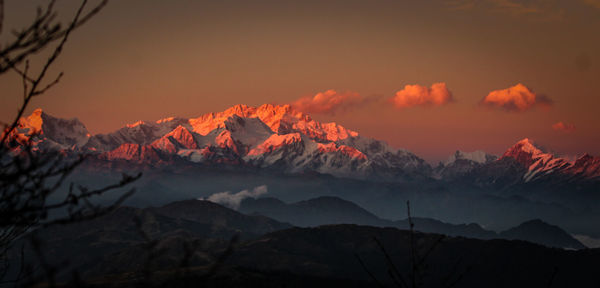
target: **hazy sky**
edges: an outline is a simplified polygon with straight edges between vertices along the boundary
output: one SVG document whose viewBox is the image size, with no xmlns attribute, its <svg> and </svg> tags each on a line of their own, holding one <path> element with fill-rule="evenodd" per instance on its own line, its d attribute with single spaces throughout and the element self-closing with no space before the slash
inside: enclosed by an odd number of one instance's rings
<svg viewBox="0 0 600 288">
<path fill-rule="evenodd" d="M 528 137 L 558 153 L 576 156 L 585 152 L 600 155 L 600 0 L 554 1 L 550 0 L 354 1 L 191 1 L 113 0 L 98 16 L 74 34 L 53 72 L 65 71 L 65 76 L 58 86 L 32 103 L 31 108 L 41 107 L 51 115 L 82 120 L 92 133 L 104 133 L 138 120 L 154 120 L 170 116 L 194 117 L 209 112 L 221 111 L 235 104 L 294 103 L 321 121 L 335 121 L 364 135 L 385 140 L 395 147 L 405 148 L 430 161 L 442 160 L 457 149 L 468 151 L 479 149 L 498 154 L 520 139 Z M 45 1 L 5 0 L 5 21 L 0 43 L 8 42 L 10 29 L 20 27 L 34 17 L 36 5 Z M 7 121 L 14 115 L 22 95 L 19 77 L 5 74 L 0 77 L 0 120 Z M 79 0 L 59 0 L 60 15 L 72 15 Z"/>
</svg>

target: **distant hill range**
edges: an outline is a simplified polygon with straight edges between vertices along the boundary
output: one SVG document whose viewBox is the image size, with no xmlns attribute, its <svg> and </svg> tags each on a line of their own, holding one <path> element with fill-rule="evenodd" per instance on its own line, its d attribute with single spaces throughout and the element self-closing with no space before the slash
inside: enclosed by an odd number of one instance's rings
<svg viewBox="0 0 600 288">
<path fill-rule="evenodd" d="M 320 197 L 312 199 L 288 204 L 274 198 L 244 199 L 241 203 L 239 211 L 251 215 L 262 215 L 301 227 L 311 227 L 334 224 L 353 224 L 383 227 L 396 227 L 400 229 L 409 229 L 408 219 L 393 221 L 380 218 L 352 202 L 336 197 Z M 441 234 L 451 236 L 459 236 L 478 239 L 499 239 L 522 240 L 551 247 L 578 249 L 586 248 L 585 246 L 562 229 L 539 220 L 528 221 L 516 227 L 500 233 L 486 230 L 476 223 L 466 224 L 451 224 L 428 218 L 412 217 L 414 229 L 421 232 Z"/>
<path fill-rule="evenodd" d="M 439 234 L 415 232 L 411 235 L 407 230 L 359 225 L 342 224 L 305 228 L 297 228 L 263 216 L 245 215 L 214 203 L 198 200 L 186 200 L 159 207 L 142 209 L 123 207 L 105 216 L 86 222 L 48 228 L 36 231 L 36 238 L 44 240 L 41 252 L 46 262 L 58 268 L 57 280 L 67 281 L 76 270 L 79 277 L 101 286 L 132 287 L 141 285 L 142 277 L 153 277 L 142 281 L 157 281 L 171 277 L 180 284 L 169 287 L 187 287 L 180 282 L 195 273 L 202 275 L 193 279 L 195 284 L 212 283 L 209 287 L 282 287 L 280 285 L 326 287 L 338 285 L 366 287 L 377 287 L 367 270 L 382 283 L 392 284 L 393 280 L 389 278 L 387 256 L 406 278 L 409 270 L 410 238 L 415 240 L 418 259 L 427 265 L 419 266 L 420 287 L 437 287 L 456 282 L 462 287 L 538 287 L 553 283 L 553 287 L 595 287 L 597 283 L 597 264 L 600 260 L 600 249 L 587 249 L 572 251 L 547 247 L 522 241 L 496 240 L 480 240 L 461 237 L 440 238 Z M 322 198 L 291 204 L 299 209 L 317 214 L 323 209 L 330 208 L 329 218 L 339 222 L 354 221 L 382 221 L 352 203 L 333 198 Z M 557 233 L 556 228 L 538 221 L 532 221 L 505 232 L 507 236 L 518 238 L 531 237 L 532 233 Z M 429 222 L 449 230 L 462 226 L 446 224 L 427 219 L 415 219 L 417 227 Z M 38 264 L 39 258 L 27 244 L 24 251 L 30 261 Z M 228 241 L 238 232 L 243 238 L 232 246 Z M 22 250 L 16 249 L 11 255 L 18 258 Z M 144 274 L 145 269 L 152 269 L 152 274 Z M 377 241 L 383 245 L 385 252 L 378 246 Z M 405 221 L 390 223 L 398 226 Z M 216 271 L 215 263 L 220 263 Z"/>
</svg>

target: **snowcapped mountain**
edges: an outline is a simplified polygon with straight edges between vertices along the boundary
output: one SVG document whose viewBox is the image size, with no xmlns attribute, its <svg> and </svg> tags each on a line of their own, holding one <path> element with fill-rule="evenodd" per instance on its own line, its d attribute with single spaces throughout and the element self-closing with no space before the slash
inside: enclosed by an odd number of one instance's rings
<svg viewBox="0 0 600 288">
<path fill-rule="evenodd" d="M 84 125 L 76 119 L 65 120 L 53 117 L 39 109 L 20 121 L 19 127 L 11 136 L 22 143 L 29 138 L 37 150 L 57 150 L 76 153 L 88 153 L 103 161 L 123 161 L 136 164 L 170 165 L 174 163 L 199 163 L 203 165 L 223 164 L 274 170 L 289 173 L 315 172 L 337 176 L 392 181 L 423 179 L 457 180 L 464 179 L 480 184 L 492 183 L 505 185 L 539 181 L 552 178 L 563 180 L 600 179 L 600 157 L 585 155 L 574 161 L 570 161 L 545 152 L 528 139 L 523 139 L 510 148 L 499 158 L 481 151 L 469 152 L 457 151 L 444 162 L 433 168 L 422 159 L 409 151 L 392 148 L 384 142 L 362 136 L 355 132 L 335 123 L 321 123 L 287 105 L 276 105 L 266 104 L 258 107 L 237 105 L 219 113 L 209 113 L 196 118 L 167 118 L 156 121 L 139 121 L 107 134 L 90 135 Z"/>
<path fill-rule="evenodd" d="M 526 172 L 522 176 L 523 182 L 530 182 L 556 176 L 571 178 L 577 178 L 592 179 L 600 177 L 600 157 L 593 157 L 586 154 L 574 161 L 570 161 L 566 159 L 558 157 L 550 153 L 543 151 L 540 147 L 536 146 L 532 140 L 525 138 L 517 143 L 506 151 L 499 160 L 508 159 L 512 159 L 526 168 Z"/>
<path fill-rule="evenodd" d="M 519 141 L 511 147 L 499 158 L 481 151 L 477 151 L 468 153 L 457 151 L 444 162 L 435 167 L 432 175 L 435 179 L 468 181 L 479 185 L 505 187 L 517 184 L 538 182 L 552 183 L 585 180 L 600 181 L 600 157 L 594 157 L 587 154 L 573 161 L 563 158 L 547 152 L 535 144 L 532 140 L 526 138 Z"/>
<path fill-rule="evenodd" d="M 35 109 L 30 116 L 21 119 L 17 128 L 13 132 L 12 138 L 22 143 L 30 140 L 35 146 L 34 148 L 43 150 L 50 149 L 56 150 L 75 149 L 82 147 L 89 141 L 90 135 L 84 124 L 75 118 L 71 119 L 62 119 L 53 117 L 44 112 L 40 109 Z"/>
<path fill-rule="evenodd" d="M 78 120 L 62 120 L 37 110 L 29 117 L 22 119 L 18 134 L 26 138 L 38 132 L 36 145 L 40 148 L 89 153 L 102 160 L 138 163 L 167 164 L 176 159 L 205 164 L 231 164 L 279 170 L 290 173 L 314 172 L 330 174 L 335 176 L 364 178 L 379 177 L 414 177 L 418 174 L 427 175 L 431 169 L 425 161 L 410 152 L 393 148 L 381 141 L 364 137 L 355 132 L 335 123 L 320 123 L 304 113 L 296 111 L 288 105 L 276 105 L 266 104 L 259 107 L 236 105 L 222 112 L 205 114 L 197 118 L 167 118 L 152 122 L 140 121 L 126 126 L 112 133 L 91 136 Z"/>
</svg>

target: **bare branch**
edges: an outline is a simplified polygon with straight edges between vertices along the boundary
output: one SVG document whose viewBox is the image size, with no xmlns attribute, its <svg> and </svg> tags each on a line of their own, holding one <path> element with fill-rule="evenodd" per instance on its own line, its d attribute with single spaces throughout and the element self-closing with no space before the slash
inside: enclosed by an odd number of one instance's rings
<svg viewBox="0 0 600 288">
<path fill-rule="evenodd" d="M 86 157 L 82 154 L 74 160 L 73 153 L 65 154 L 59 151 L 43 150 L 36 146 L 40 139 L 42 131 L 30 131 L 23 137 L 17 129 L 25 111 L 33 98 L 43 94 L 59 83 L 63 76 L 62 72 L 46 85 L 47 73 L 60 55 L 72 32 L 85 23 L 95 15 L 107 4 L 107 0 L 102 1 L 88 12 L 84 12 L 88 0 L 83 0 L 75 15 L 65 28 L 54 20 L 58 17 L 54 9 L 56 0 L 51 0 L 44 9 L 38 8 L 37 15 L 30 25 L 18 31 L 12 31 L 16 39 L 0 48 L 0 75 L 10 70 L 15 72 L 20 76 L 23 87 L 23 101 L 13 121 L 5 124 L 5 128 L 0 140 L 0 261 L 7 260 L 7 252 L 17 239 L 37 228 L 89 220 L 109 213 L 118 207 L 136 191 L 131 189 L 120 193 L 118 199 L 109 205 L 93 204 L 92 198 L 124 187 L 140 178 L 141 174 L 132 176 L 124 174 L 119 182 L 95 189 L 90 189 L 84 186 L 71 184 L 64 199 L 50 202 L 49 198 L 62 188 L 70 175 L 82 164 Z M 35 76 L 30 76 L 29 57 L 46 48 L 55 41 L 58 42 Z M 40 249 L 36 250 L 41 269 L 45 272 L 47 282 L 52 286 L 56 267 L 47 266 Z M 0 283 L 18 283 L 21 279 L 19 274 L 16 280 L 4 281 L 3 276 L 11 263 L 6 262 L 0 269 Z M 0 0 L 0 30 L 3 22 L 3 0 Z M 67 216 L 59 216 L 54 212 L 67 213 Z M 33 243 L 34 248 L 39 248 L 39 243 Z M 32 282 L 40 280 L 29 277 Z M 24 62 L 22 69 L 17 67 Z"/>
<path fill-rule="evenodd" d="M 48 70 L 61 53 L 72 31 L 84 24 L 101 10 L 108 2 L 108 0 L 103 1 L 86 14 L 82 14 L 88 0 L 83 0 L 73 19 L 65 30 L 61 30 L 60 25 L 52 23 L 56 16 L 53 10 L 55 0 L 52 0 L 48 5 L 47 9 L 43 12 L 38 12 L 36 19 L 30 26 L 22 31 L 16 33 L 16 40 L 0 51 L 0 57 L 3 61 L 0 64 L 0 75 L 9 69 L 15 70 L 17 64 L 23 61 L 29 56 L 44 48 L 50 43 L 56 40 L 60 39 L 59 43 L 55 48 L 53 52 L 44 65 L 37 77 L 30 79 L 31 87 L 11 125 L 6 130 L 0 142 L 0 145 L 4 145 L 8 137 L 17 126 L 25 110 L 32 98 L 45 92 L 56 84 L 62 76 L 62 73 L 51 83 L 41 89 L 38 88 L 45 77 Z M 10 57 L 11 53 L 19 51 L 16 56 Z M 28 74 L 21 72 L 22 76 Z"/>
<path fill-rule="evenodd" d="M 27 97 L 28 93 L 28 81 L 32 82 L 33 83 L 27 75 L 29 68 L 29 62 L 28 59 L 25 63 L 25 67 L 23 73 L 21 73 L 22 77 L 23 91 L 23 96 L 24 102 Z"/>
<path fill-rule="evenodd" d="M 54 81 L 48 84 L 43 88 L 37 91 L 35 91 L 32 93 L 32 97 L 34 97 L 44 93 L 58 83 L 64 74 L 63 72 L 60 72 L 58 76 L 56 77 Z"/>
<path fill-rule="evenodd" d="M 389 268 L 398 279 L 401 285 L 400 287 L 408 287 L 402 276 L 402 275 L 392 260 L 390 256 L 381 242 L 375 237 L 373 239 L 384 255 L 386 260 L 386 262 Z"/>
<path fill-rule="evenodd" d="M 358 261 L 363 269 L 369 276 L 377 285 L 377 286 L 381 288 L 385 287 L 374 275 L 373 273 L 369 271 L 365 264 L 360 257 L 356 254 L 355 255 L 355 256 Z"/>
</svg>

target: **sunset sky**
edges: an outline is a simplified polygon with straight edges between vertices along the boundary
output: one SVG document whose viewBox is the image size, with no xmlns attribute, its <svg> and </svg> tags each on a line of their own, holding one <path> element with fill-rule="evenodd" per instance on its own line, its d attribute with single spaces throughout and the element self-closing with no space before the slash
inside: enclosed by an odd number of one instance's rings
<svg viewBox="0 0 600 288">
<path fill-rule="evenodd" d="M 155 120 L 169 116 L 196 117 L 205 113 L 222 111 L 235 104 L 260 105 L 266 103 L 291 104 L 320 121 L 334 121 L 361 134 L 383 140 L 398 148 L 405 148 L 432 162 L 443 160 L 456 150 L 471 151 L 480 149 L 498 155 L 520 139 L 527 137 L 561 155 L 600 154 L 600 0 L 544 1 L 489 0 L 375 1 L 197 1 L 119 0 L 110 2 L 102 12 L 73 35 L 52 73 L 66 72 L 61 83 L 42 97 L 35 99 L 28 112 L 39 107 L 56 117 L 78 117 L 92 133 L 105 133 L 139 120 Z M 4 23 L 0 43 L 8 43 L 11 29 L 20 27 L 35 17 L 35 6 L 46 1 L 5 0 Z M 23 95 L 20 78 L 15 74 L 0 76 L 0 121 L 11 121 Z M 59 0 L 60 15 L 73 15 L 78 1 Z"/>
</svg>

